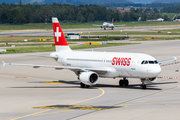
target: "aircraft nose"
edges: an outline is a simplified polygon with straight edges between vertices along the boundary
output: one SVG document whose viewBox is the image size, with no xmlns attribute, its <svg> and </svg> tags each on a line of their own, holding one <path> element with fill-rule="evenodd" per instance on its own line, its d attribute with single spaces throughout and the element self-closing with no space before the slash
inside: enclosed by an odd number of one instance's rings
<svg viewBox="0 0 180 120">
<path fill-rule="evenodd" d="M 152 68 L 154 69 L 152 70 L 154 75 L 158 76 L 161 72 L 161 67 L 158 65 Z"/>
</svg>

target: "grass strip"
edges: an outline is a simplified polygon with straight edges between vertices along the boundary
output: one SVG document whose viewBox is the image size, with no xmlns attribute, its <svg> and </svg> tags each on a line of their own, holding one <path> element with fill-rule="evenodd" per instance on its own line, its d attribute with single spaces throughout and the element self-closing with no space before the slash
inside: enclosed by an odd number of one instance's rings
<svg viewBox="0 0 180 120">
<path fill-rule="evenodd" d="M 137 39 L 132 41 L 155 41 L 168 40 L 180 40 L 180 37 L 137 37 L 135 38 L 133 39 Z"/>
<path fill-rule="evenodd" d="M 1 24 L 0 27 L 0 31 L 3 32 L 5 30 L 52 30 L 52 23 L 44 24 L 45 23 L 32 24 L 34 23 L 31 23 L 27 24 L 16 25 L 6 24 Z M 180 25 L 180 23 L 178 22 L 169 21 L 163 22 L 144 21 L 138 21 L 134 22 L 114 22 L 114 25 L 121 25 L 125 24 L 125 26 L 120 26 L 123 27 L 128 27 L 145 26 L 161 26 L 166 25 L 164 26 L 171 25 Z M 83 29 L 96 28 L 100 28 L 100 26 L 94 26 L 97 25 L 101 25 L 103 24 L 103 20 L 102 22 L 98 22 L 82 23 L 64 23 L 60 22 L 62 29 Z"/>
<path fill-rule="evenodd" d="M 117 31 L 104 31 L 102 32 L 91 32 L 90 35 L 108 35 L 106 36 L 111 35 L 125 35 L 123 36 L 128 35 L 169 35 L 169 33 L 165 32 L 158 33 L 158 32 L 151 31 L 153 32 L 151 32 L 147 31 L 149 32 L 135 31 L 121 31 L 123 32 Z M 179 35 L 179 33 L 173 32 L 170 33 L 173 35 Z M 88 35 L 88 33 L 83 33 L 83 35 Z"/>
<path fill-rule="evenodd" d="M 0 52 L 0 54 L 7 54 L 20 53 L 24 53 L 39 52 L 44 52 L 55 51 L 55 47 L 53 46 L 39 46 L 37 47 L 31 47 L 15 48 L 9 48 L 5 49 L 8 51 L 6 52 Z M 81 49 L 97 48 L 101 47 L 105 47 L 120 46 L 126 45 L 141 44 L 139 43 L 107 43 L 109 44 L 95 45 L 71 45 L 70 47 L 72 50 Z"/>
<path fill-rule="evenodd" d="M 47 43 L 43 44 L 14 44 L 16 46 L 49 46 L 47 45 L 51 46 L 53 44 Z M 6 45 L 0 44 L 0 47 L 11 47 L 13 44 L 10 44 Z"/>
</svg>

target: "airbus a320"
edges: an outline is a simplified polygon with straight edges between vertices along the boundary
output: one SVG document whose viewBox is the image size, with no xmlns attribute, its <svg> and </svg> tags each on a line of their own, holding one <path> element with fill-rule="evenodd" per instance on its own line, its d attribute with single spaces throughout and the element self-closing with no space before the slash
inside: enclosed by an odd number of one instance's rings
<svg viewBox="0 0 180 120">
<path fill-rule="evenodd" d="M 146 89 L 146 87 L 145 83 L 154 83 L 157 79 L 158 76 L 161 72 L 161 68 L 159 64 L 160 63 L 176 60 L 178 60 L 176 58 L 168 60 L 158 62 L 155 58 L 149 55 L 141 53 L 134 53 L 112 52 L 105 52 L 83 51 L 75 51 L 70 49 L 64 35 L 59 23 L 58 19 L 55 17 L 52 18 L 53 29 L 55 44 L 56 52 L 51 53 L 49 57 L 52 57 L 58 62 L 62 64 L 63 66 L 41 65 L 26 64 L 8 63 L 3 63 L 4 67 L 6 64 L 13 65 L 27 65 L 35 67 L 33 68 L 46 67 L 60 69 L 69 69 L 73 71 L 77 75 L 80 82 L 80 86 L 83 88 L 89 87 L 97 84 L 99 80 L 99 77 L 106 78 L 122 78 L 119 82 L 120 87 L 121 86 L 128 86 L 129 84 L 128 78 L 139 78 L 142 83 L 141 86 L 140 84 L 141 89 Z"/>
</svg>

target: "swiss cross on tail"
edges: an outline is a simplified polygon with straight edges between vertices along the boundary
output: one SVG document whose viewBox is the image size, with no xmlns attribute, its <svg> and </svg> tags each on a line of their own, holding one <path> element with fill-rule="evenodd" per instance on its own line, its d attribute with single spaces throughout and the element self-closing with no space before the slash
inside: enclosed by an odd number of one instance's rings
<svg viewBox="0 0 180 120">
<path fill-rule="evenodd" d="M 55 41 L 55 45 L 58 46 L 68 46 L 67 42 L 65 38 L 62 30 L 60 26 L 59 22 L 57 18 L 52 18 L 53 28 L 54 37 Z"/>
<path fill-rule="evenodd" d="M 59 37 L 61 37 L 61 32 L 59 32 L 59 27 L 56 27 L 56 31 L 54 36 L 56 37 L 56 42 L 59 42 Z"/>
</svg>

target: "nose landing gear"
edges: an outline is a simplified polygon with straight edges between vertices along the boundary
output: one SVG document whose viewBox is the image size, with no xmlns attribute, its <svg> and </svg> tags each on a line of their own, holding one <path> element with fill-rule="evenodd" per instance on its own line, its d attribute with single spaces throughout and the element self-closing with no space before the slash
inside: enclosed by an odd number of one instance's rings
<svg viewBox="0 0 180 120">
<path fill-rule="evenodd" d="M 146 84 L 145 86 L 144 80 L 141 80 L 142 84 L 140 86 L 141 89 L 146 89 Z"/>
</svg>

